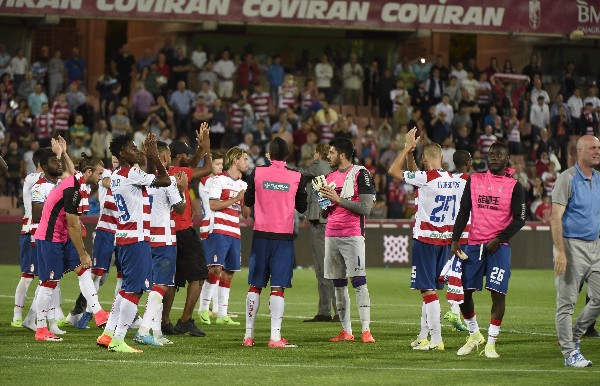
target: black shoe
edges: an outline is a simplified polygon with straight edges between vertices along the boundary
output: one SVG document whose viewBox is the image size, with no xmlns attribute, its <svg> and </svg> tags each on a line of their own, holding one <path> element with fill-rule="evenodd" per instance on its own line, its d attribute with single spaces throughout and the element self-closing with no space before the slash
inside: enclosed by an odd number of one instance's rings
<svg viewBox="0 0 600 386">
<path fill-rule="evenodd" d="M 597 330 L 593 329 L 588 329 L 584 335 L 584 337 L 593 338 L 600 338 L 600 334 Z"/>
<path fill-rule="evenodd" d="M 162 333 L 165 335 L 178 335 L 182 334 L 182 333 L 176 330 L 171 322 L 170 322 L 167 324 L 162 326 L 161 329 Z"/>
<path fill-rule="evenodd" d="M 341 322 L 340 319 L 339 315 L 337 313 L 331 320 L 331 322 L 341 323 L 339 322 Z"/>
<path fill-rule="evenodd" d="M 191 336 L 204 337 L 206 334 L 197 327 L 194 322 L 194 319 L 191 319 L 186 322 L 182 322 L 181 319 L 179 319 L 174 329 L 178 332 L 181 333 L 189 333 Z"/>
<path fill-rule="evenodd" d="M 331 316 L 327 315 L 317 315 L 311 319 L 304 320 L 303 322 L 331 322 L 332 319 Z"/>
</svg>

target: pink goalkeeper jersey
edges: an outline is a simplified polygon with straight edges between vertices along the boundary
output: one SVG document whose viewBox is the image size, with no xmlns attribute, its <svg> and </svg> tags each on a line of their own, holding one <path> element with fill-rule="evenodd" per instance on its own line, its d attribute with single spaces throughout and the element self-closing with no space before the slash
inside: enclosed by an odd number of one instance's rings
<svg viewBox="0 0 600 386">
<path fill-rule="evenodd" d="M 428 244 L 439 245 L 451 245 L 453 224 L 458 212 L 460 201 L 456 191 L 461 183 L 448 172 L 441 170 L 433 170 L 429 171 L 404 171 L 404 181 L 418 188 L 415 201 L 417 208 L 413 230 L 413 238 Z"/>
<path fill-rule="evenodd" d="M 365 217 L 343 207 L 336 203 L 332 203 L 329 209 L 328 221 L 326 226 L 325 237 L 345 237 L 364 236 L 364 231 Z M 373 190 L 371 182 L 370 174 L 367 169 L 361 168 L 357 171 L 353 166 L 342 172 L 337 170 L 327 175 L 326 180 L 328 184 L 334 182 L 336 186 L 334 190 L 340 195 L 347 176 L 354 169 L 356 174 L 352 177 L 354 181 L 354 192 L 350 200 L 354 202 L 360 202 L 360 194 L 372 194 Z"/>
</svg>

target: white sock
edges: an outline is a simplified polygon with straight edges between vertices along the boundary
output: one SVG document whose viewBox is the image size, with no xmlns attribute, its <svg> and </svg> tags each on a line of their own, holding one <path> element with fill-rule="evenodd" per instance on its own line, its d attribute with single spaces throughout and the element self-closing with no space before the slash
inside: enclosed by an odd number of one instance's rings
<svg viewBox="0 0 600 386">
<path fill-rule="evenodd" d="M 365 284 L 355 288 L 356 298 L 357 305 L 359 313 L 359 317 L 361 322 L 362 332 L 369 330 L 370 322 L 370 298 L 368 289 L 366 284 Z"/>
<path fill-rule="evenodd" d="M 32 303 L 30 307 L 30 313 L 32 310 L 35 314 L 37 311 L 37 300 L 40 289 L 40 286 L 38 285 L 34 293 L 34 297 Z"/>
<path fill-rule="evenodd" d="M 459 321 L 460 319 L 461 312 L 460 309 L 459 304 L 458 304 L 455 302 L 449 302 L 451 308 L 451 312 L 459 316 Z"/>
<path fill-rule="evenodd" d="M 102 309 L 98 301 L 98 295 L 96 289 L 92 280 L 90 270 L 86 270 L 82 274 L 78 276 L 79 284 L 81 292 L 85 297 L 87 302 L 87 306 L 90 307 L 91 311 L 95 314 Z"/>
<path fill-rule="evenodd" d="M 163 295 L 160 291 L 153 290 L 149 293 L 146 307 L 139 330 L 140 335 L 144 335 L 148 334 L 153 325 L 153 320 L 157 318 L 159 314 L 163 299 Z"/>
<path fill-rule="evenodd" d="M 247 292 L 246 307 L 246 329 L 245 338 L 254 338 L 254 323 L 259 309 L 260 299 L 260 292 L 254 292 L 252 289 Z"/>
<path fill-rule="evenodd" d="M 349 307 L 350 303 L 350 299 L 347 286 L 342 287 L 335 287 L 335 291 L 337 314 L 339 315 L 343 330 L 352 336 L 352 332 L 350 316 L 350 311 Z"/>
<path fill-rule="evenodd" d="M 487 344 L 495 344 L 496 341 L 500 331 L 500 325 L 498 324 L 491 323 L 488 330 L 488 339 Z"/>
<path fill-rule="evenodd" d="M 476 319 L 476 315 L 473 315 L 473 317 L 469 319 L 467 319 L 465 318 L 464 320 L 467 326 L 468 332 L 469 330 L 470 335 L 473 335 L 480 331 L 479 330 L 478 324 Z"/>
<path fill-rule="evenodd" d="M 105 326 L 104 332 L 114 333 L 117 325 L 118 320 L 120 316 L 120 310 L 121 304 L 123 300 L 122 294 L 118 292 L 113 302 L 112 308 L 107 322 Z"/>
<path fill-rule="evenodd" d="M 214 292 L 213 290 L 212 303 L 212 312 L 217 313 L 218 313 L 219 307 L 219 282 L 217 282 L 216 285 Z"/>
<path fill-rule="evenodd" d="M 418 335 L 418 339 L 425 339 L 428 337 L 429 333 L 429 328 L 427 324 L 427 316 L 425 303 L 423 301 L 422 306 L 422 312 L 420 320 L 420 331 Z"/>
<path fill-rule="evenodd" d="M 53 288 L 43 286 L 39 286 L 39 291 L 37 297 L 37 303 L 36 307 L 38 311 L 37 312 L 37 328 L 47 328 L 47 319 L 48 313 L 51 307 L 52 301 Z"/>
<path fill-rule="evenodd" d="M 442 342 L 441 329 L 441 321 L 440 317 L 441 311 L 439 300 L 436 295 L 428 295 L 434 297 L 435 296 L 434 300 L 425 303 L 427 318 L 427 324 L 430 331 L 432 344 L 438 344 Z"/>
<path fill-rule="evenodd" d="M 163 303 L 161 302 L 159 310 L 157 315 L 156 315 L 152 321 L 152 327 L 153 335 L 155 338 L 159 338 L 163 337 L 163 335 L 161 327 L 162 315 L 163 307 Z"/>
<path fill-rule="evenodd" d="M 53 314 L 52 315 L 54 319 L 58 321 L 63 320 L 65 316 L 62 310 L 62 296 L 60 282 L 58 282 L 56 287 L 53 292 L 52 303 Z"/>
<path fill-rule="evenodd" d="M 219 309 L 218 318 L 226 317 L 228 313 L 228 303 L 230 292 L 230 287 L 231 282 L 227 282 L 221 281 L 219 284 Z M 224 284 L 228 286 L 224 286 Z"/>
<path fill-rule="evenodd" d="M 132 299 L 124 298 L 121 303 L 120 310 L 119 318 L 117 324 L 114 334 L 113 339 L 124 339 L 127 331 L 133 322 L 137 313 L 137 303 L 132 302 Z"/>
<path fill-rule="evenodd" d="M 208 311 L 211 300 L 218 287 L 218 283 L 211 283 L 207 280 L 205 280 L 202 288 L 200 296 L 200 300 L 199 311 Z"/>
<path fill-rule="evenodd" d="M 115 298 L 120 291 L 121 291 L 122 283 L 122 279 L 121 277 L 117 277 L 117 280 L 115 288 Z"/>
<path fill-rule="evenodd" d="M 281 340 L 281 330 L 282 320 L 284 312 L 284 308 L 285 304 L 284 295 L 282 291 L 272 291 L 270 295 L 271 324 L 271 340 L 276 341 Z"/>
<path fill-rule="evenodd" d="M 28 277 L 21 277 L 21 278 L 16 288 L 15 293 L 15 303 L 14 308 L 13 321 L 22 320 L 23 316 L 23 312 L 25 304 L 28 289 L 34 278 Z"/>
<path fill-rule="evenodd" d="M 92 275 L 93 282 L 96 289 L 97 292 L 99 289 L 102 277 L 102 275 Z"/>
</svg>

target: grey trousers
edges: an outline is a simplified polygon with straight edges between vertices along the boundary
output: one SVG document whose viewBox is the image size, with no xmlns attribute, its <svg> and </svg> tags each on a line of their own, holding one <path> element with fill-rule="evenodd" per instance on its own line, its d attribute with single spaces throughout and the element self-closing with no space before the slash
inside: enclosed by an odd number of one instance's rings
<svg viewBox="0 0 600 386">
<path fill-rule="evenodd" d="M 555 277 L 555 285 L 557 294 L 556 303 L 556 326 L 559 343 L 564 357 L 568 358 L 571 352 L 575 350 L 575 342 L 579 340 L 587 330 L 588 326 L 592 324 L 600 314 L 600 240 L 587 241 L 569 238 L 563 238 L 567 262 L 566 272 L 562 277 Z M 572 317 L 579 293 L 580 285 L 587 281 L 589 301 L 573 326 Z"/>
<path fill-rule="evenodd" d="M 318 223 L 311 221 L 310 220 L 309 225 L 313 256 L 315 273 L 317 280 L 319 296 L 318 315 L 331 316 L 331 309 L 335 310 L 335 292 L 333 283 L 330 279 L 325 279 L 324 274 L 325 240 L 325 228 L 326 224 Z"/>
</svg>

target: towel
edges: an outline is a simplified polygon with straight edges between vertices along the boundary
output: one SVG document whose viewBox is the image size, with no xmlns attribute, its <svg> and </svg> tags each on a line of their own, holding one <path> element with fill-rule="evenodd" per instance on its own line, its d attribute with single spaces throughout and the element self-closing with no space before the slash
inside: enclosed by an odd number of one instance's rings
<svg viewBox="0 0 600 386">
<path fill-rule="evenodd" d="M 440 283 L 446 283 L 447 287 L 446 300 L 452 304 L 462 304 L 464 301 L 464 293 L 462 283 L 462 261 L 456 256 L 454 256 L 448 260 L 441 272 L 439 279 Z"/>
</svg>

